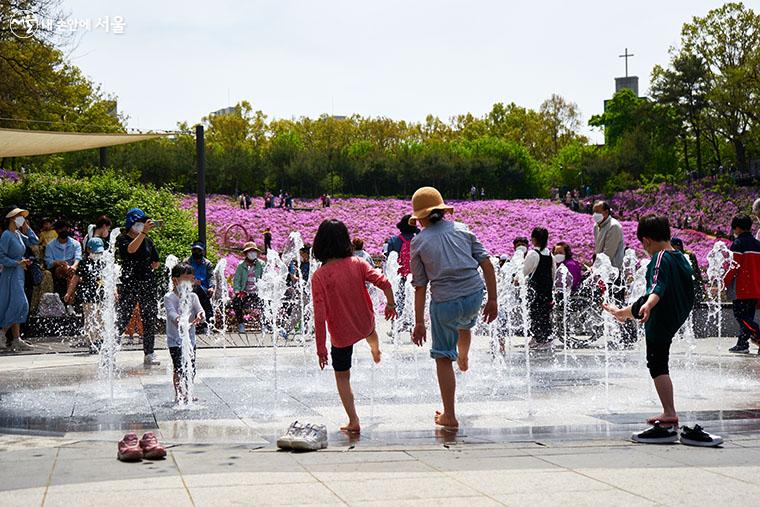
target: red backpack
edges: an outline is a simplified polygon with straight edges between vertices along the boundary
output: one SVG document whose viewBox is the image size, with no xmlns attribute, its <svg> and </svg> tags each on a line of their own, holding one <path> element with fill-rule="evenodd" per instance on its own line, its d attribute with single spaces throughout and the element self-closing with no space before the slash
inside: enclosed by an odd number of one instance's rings
<svg viewBox="0 0 760 507">
<path fill-rule="evenodd" d="M 410 265 L 411 261 L 410 246 L 411 240 L 407 240 L 403 235 L 398 235 L 402 243 L 398 260 L 399 264 L 399 268 L 398 273 L 402 276 L 406 276 L 410 274 L 411 270 Z"/>
</svg>

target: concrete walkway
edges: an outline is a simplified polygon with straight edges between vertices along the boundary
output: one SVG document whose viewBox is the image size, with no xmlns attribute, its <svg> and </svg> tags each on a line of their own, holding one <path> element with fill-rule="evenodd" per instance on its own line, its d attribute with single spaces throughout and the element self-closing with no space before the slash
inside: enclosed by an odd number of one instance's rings
<svg viewBox="0 0 760 507">
<path fill-rule="evenodd" d="M 680 445 L 644 446 L 619 441 L 566 443 L 540 440 L 510 444 L 425 446 L 398 448 L 329 449 L 313 453 L 295 454 L 243 445 L 183 444 L 170 448 L 167 460 L 127 464 L 115 460 L 116 443 L 99 441 L 74 441 L 45 437 L 0 436 L 0 505 L 90 506 L 139 504 L 168 506 L 277 505 L 520 505 L 755 505 L 760 494 L 760 434 L 732 440 L 721 449 L 692 448 Z"/>
</svg>

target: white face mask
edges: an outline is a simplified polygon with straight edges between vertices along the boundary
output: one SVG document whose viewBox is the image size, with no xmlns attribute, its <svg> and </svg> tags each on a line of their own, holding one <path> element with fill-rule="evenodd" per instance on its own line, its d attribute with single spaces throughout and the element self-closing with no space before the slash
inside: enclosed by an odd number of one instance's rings
<svg viewBox="0 0 760 507">
<path fill-rule="evenodd" d="M 527 252 L 527 247 L 521 245 L 517 247 L 515 251 L 516 251 L 517 254 L 518 252 L 523 253 L 523 254 Z"/>
<path fill-rule="evenodd" d="M 258 255 L 256 252 L 249 252 L 248 251 L 247 256 L 248 259 L 253 261 L 257 259 Z"/>
<path fill-rule="evenodd" d="M 14 220 L 15 223 L 18 228 L 22 227 L 25 222 L 25 218 L 22 216 L 16 216 Z"/>
<path fill-rule="evenodd" d="M 180 281 L 178 287 L 179 291 L 184 292 L 191 292 L 192 290 L 192 283 L 188 281 L 184 280 L 186 281 Z"/>
<path fill-rule="evenodd" d="M 600 224 L 604 219 L 604 215 L 601 213 L 594 213 L 593 216 L 593 218 L 596 224 Z"/>
<path fill-rule="evenodd" d="M 138 234 L 143 232 L 145 224 L 141 222 L 137 222 L 132 226 L 132 230 Z"/>
<path fill-rule="evenodd" d="M 565 255 L 563 254 L 556 254 L 553 256 L 556 264 L 560 264 L 565 261 Z"/>
</svg>

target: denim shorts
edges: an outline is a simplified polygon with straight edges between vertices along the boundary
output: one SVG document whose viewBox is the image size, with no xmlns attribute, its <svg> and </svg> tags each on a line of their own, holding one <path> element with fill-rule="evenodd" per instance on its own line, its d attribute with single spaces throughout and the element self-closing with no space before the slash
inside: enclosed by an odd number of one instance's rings
<svg viewBox="0 0 760 507">
<path fill-rule="evenodd" d="M 457 350 L 458 334 L 459 330 L 471 330 L 476 324 L 484 294 L 482 290 L 478 291 L 470 295 L 447 301 L 438 303 L 431 301 L 430 308 L 432 339 L 431 357 L 435 359 L 445 358 L 456 360 L 458 356 Z"/>
</svg>

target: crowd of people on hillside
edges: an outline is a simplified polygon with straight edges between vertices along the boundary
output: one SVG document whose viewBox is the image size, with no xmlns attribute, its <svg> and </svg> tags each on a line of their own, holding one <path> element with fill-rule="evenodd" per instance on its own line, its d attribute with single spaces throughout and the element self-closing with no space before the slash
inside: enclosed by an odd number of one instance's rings
<svg viewBox="0 0 760 507">
<path fill-rule="evenodd" d="M 264 209 L 272 209 L 276 208 L 290 210 L 294 210 L 294 197 L 288 192 L 281 189 L 277 195 L 269 191 L 265 191 L 263 195 L 263 205 Z M 248 192 L 241 192 L 237 199 L 239 207 L 246 210 L 251 209 L 253 205 L 253 198 Z M 332 200 L 329 194 L 322 194 L 319 199 L 321 208 L 327 208 L 331 206 Z"/>
</svg>

